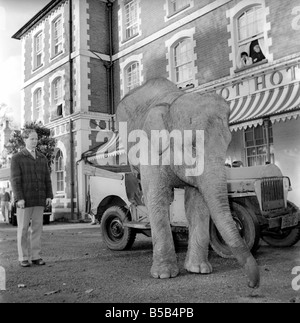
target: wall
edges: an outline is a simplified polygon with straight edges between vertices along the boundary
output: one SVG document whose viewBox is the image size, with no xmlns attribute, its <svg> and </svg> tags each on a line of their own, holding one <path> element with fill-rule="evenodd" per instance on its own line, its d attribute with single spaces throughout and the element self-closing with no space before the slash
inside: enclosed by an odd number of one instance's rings
<svg viewBox="0 0 300 323">
<path fill-rule="evenodd" d="M 274 55 L 274 60 L 279 59 L 286 56 L 294 54 L 299 52 L 300 38 L 300 4 L 298 0 L 282 1 L 267 0 L 266 3 L 271 8 L 270 13 L 271 29 L 272 31 L 273 45 L 271 49 Z"/>
</svg>

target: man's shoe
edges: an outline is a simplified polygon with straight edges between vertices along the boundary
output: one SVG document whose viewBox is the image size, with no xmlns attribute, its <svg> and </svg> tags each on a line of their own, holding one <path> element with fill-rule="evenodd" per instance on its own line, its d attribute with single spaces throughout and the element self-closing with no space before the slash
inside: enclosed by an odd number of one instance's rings
<svg viewBox="0 0 300 323">
<path fill-rule="evenodd" d="M 20 261 L 20 266 L 23 267 L 30 267 L 31 266 L 29 262 L 30 261 Z"/>
<path fill-rule="evenodd" d="M 42 266 L 46 264 L 42 259 L 37 259 L 39 260 L 32 260 L 32 264 L 40 266 Z"/>
</svg>

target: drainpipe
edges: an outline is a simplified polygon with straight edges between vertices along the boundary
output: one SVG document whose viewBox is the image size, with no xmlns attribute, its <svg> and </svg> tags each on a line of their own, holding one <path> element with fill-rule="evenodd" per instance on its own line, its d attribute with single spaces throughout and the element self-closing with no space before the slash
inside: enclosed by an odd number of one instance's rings
<svg viewBox="0 0 300 323">
<path fill-rule="evenodd" d="M 69 78 L 70 100 L 69 99 L 70 106 L 70 121 L 69 125 L 70 145 L 70 179 L 71 177 L 70 184 L 71 206 L 71 219 L 74 220 L 74 149 L 73 126 L 72 115 L 74 112 L 73 103 L 73 61 L 72 57 L 73 49 L 73 18 L 72 20 L 73 14 L 73 1 L 69 0 Z"/>
<path fill-rule="evenodd" d="M 115 114 L 114 103 L 114 88 L 113 67 L 113 62 L 112 58 L 113 54 L 113 33 L 112 14 L 113 4 L 114 3 L 109 0 L 107 1 L 108 15 L 108 20 L 109 40 L 109 55 L 110 59 L 109 72 L 109 88 L 110 108 L 110 114 L 113 115 Z M 114 131 L 115 126 L 114 125 L 114 121 L 112 118 L 112 130 Z"/>
</svg>

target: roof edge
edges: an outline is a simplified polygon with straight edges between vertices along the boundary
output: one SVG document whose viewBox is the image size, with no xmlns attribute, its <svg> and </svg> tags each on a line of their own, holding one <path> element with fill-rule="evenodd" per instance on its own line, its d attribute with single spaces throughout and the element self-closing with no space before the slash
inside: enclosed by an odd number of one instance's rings
<svg viewBox="0 0 300 323">
<path fill-rule="evenodd" d="M 14 39 L 20 40 L 24 34 L 28 32 L 35 24 L 45 16 L 55 7 L 61 2 L 65 0 L 53 0 L 50 2 L 43 8 L 32 18 L 22 27 L 11 37 Z"/>
</svg>

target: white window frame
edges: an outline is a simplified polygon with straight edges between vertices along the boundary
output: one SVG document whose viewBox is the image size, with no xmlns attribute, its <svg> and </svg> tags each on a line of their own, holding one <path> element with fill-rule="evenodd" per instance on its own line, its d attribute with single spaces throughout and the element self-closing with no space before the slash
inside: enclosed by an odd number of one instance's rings
<svg viewBox="0 0 300 323">
<path fill-rule="evenodd" d="M 139 85 L 140 85 L 144 82 L 143 75 L 143 66 L 142 64 L 143 54 L 138 54 L 140 55 L 133 55 L 127 58 L 127 59 L 120 63 L 120 67 L 121 71 L 120 76 L 121 80 L 121 95 L 122 97 L 128 93 L 128 87 L 127 74 L 128 68 L 134 64 L 138 64 L 139 70 L 138 69 L 139 77 L 138 75 L 139 81 Z"/>
<path fill-rule="evenodd" d="M 196 64 L 197 59 L 197 55 L 195 52 L 196 43 L 194 40 L 195 28 L 190 29 L 179 32 L 171 38 L 166 42 L 167 53 L 166 57 L 168 61 L 167 71 L 169 75 L 168 79 L 175 83 L 179 87 L 183 89 L 188 89 L 192 87 L 198 87 L 198 81 L 196 77 L 198 70 Z M 191 67 L 190 66 L 191 78 L 184 80 L 177 80 L 176 75 L 176 70 L 177 66 L 175 60 L 175 50 L 179 43 L 186 40 L 190 41 L 192 53 L 190 63 Z"/>
<path fill-rule="evenodd" d="M 59 55 L 63 52 L 63 20 L 61 15 L 57 16 L 52 22 L 52 57 L 55 57 Z M 56 25 L 59 21 L 59 26 Z M 58 27 L 59 27 L 59 29 L 57 30 L 55 29 Z M 58 34 L 56 37 L 56 31 Z M 57 50 L 55 49 L 58 48 Z"/>
<path fill-rule="evenodd" d="M 59 71 L 53 75 L 52 76 L 49 80 L 50 86 L 50 92 L 51 112 L 50 117 L 51 119 L 64 116 L 65 115 L 64 108 L 64 99 L 65 95 L 64 84 L 65 77 L 63 71 Z M 61 96 L 57 98 L 55 96 L 55 83 L 59 78 L 61 81 Z M 58 115 L 57 111 L 60 105 L 62 110 L 62 115 Z"/>
<path fill-rule="evenodd" d="M 194 7 L 194 0 L 165 0 L 164 8 L 166 13 L 165 20 L 166 21 L 175 17 L 189 9 L 193 7 Z M 173 7 L 177 5 L 177 8 Z"/>
<path fill-rule="evenodd" d="M 118 13 L 119 31 L 120 46 L 122 46 L 123 41 L 124 42 L 128 43 L 127 42 L 133 39 L 134 39 L 142 34 L 141 29 L 141 18 L 140 20 L 141 12 L 141 6 L 140 4 L 141 0 L 119 0 L 120 9 Z M 135 17 L 135 21 L 133 22 L 129 22 L 129 26 L 128 24 L 127 19 L 128 14 L 126 13 L 127 9 L 130 9 L 130 5 L 132 9 L 132 7 L 136 10 L 134 15 Z M 137 31 L 131 34 L 128 34 L 128 30 L 131 30 L 135 28 Z"/>
<path fill-rule="evenodd" d="M 60 77 L 58 77 L 54 79 L 52 83 L 52 91 L 53 105 L 59 105 L 62 101 L 62 78 Z"/>
<path fill-rule="evenodd" d="M 227 18 L 231 19 L 230 20 L 230 24 L 228 26 L 228 30 L 231 34 L 231 37 L 229 41 L 229 45 L 232 50 L 229 58 L 232 62 L 232 67 L 230 72 L 232 76 L 233 75 L 238 72 L 244 71 L 246 69 L 253 68 L 260 65 L 264 63 L 273 62 L 273 56 L 270 52 L 269 49 L 272 44 L 272 39 L 270 35 L 269 37 L 269 32 L 271 29 L 270 23 L 268 21 L 268 17 L 270 10 L 265 4 L 265 0 L 243 0 L 234 7 L 226 12 Z M 263 27 L 261 32 L 256 38 L 252 38 L 251 40 L 260 39 L 260 44 L 262 48 L 262 51 L 266 59 L 258 63 L 252 64 L 246 67 L 242 67 L 240 63 L 240 55 L 244 48 L 238 48 L 242 43 L 239 42 L 238 19 L 244 12 L 255 6 L 262 6 L 262 13 Z M 250 38 L 249 40 L 248 40 L 250 45 Z"/>
<path fill-rule="evenodd" d="M 43 33 L 44 32 L 40 31 L 36 33 L 33 38 L 33 51 L 34 55 L 33 60 L 33 70 L 39 69 L 39 68 L 43 66 L 43 48 L 44 48 L 43 44 L 44 40 Z M 38 45 L 39 43 L 37 42 L 40 42 L 39 48 Z M 40 63 L 39 61 L 40 58 Z"/>
<path fill-rule="evenodd" d="M 44 111 L 44 107 L 45 103 L 44 98 L 44 82 L 39 82 L 38 84 L 37 82 L 31 90 L 32 102 L 32 121 L 42 121 L 43 123 Z M 40 106 L 38 109 L 36 102 L 36 94 L 40 89 L 41 91 L 41 101 Z"/>
<path fill-rule="evenodd" d="M 133 89 L 134 88 L 140 85 L 140 69 L 139 62 L 135 61 L 130 64 L 130 65 L 126 67 L 125 72 L 125 77 L 126 93 Z M 133 71 L 129 69 L 135 68 L 135 70 Z M 130 79 L 131 77 L 131 81 Z"/>
<path fill-rule="evenodd" d="M 125 39 L 129 39 L 137 35 L 138 33 L 138 10 L 137 5 L 138 5 L 136 0 L 131 0 L 124 4 L 124 11 L 125 15 L 124 19 L 125 25 Z"/>
<path fill-rule="evenodd" d="M 41 86 L 34 91 L 34 111 L 35 111 L 34 115 L 36 115 L 36 118 L 38 121 L 41 120 L 42 110 L 42 98 L 43 92 Z"/>
<path fill-rule="evenodd" d="M 65 177 L 64 164 L 64 160 L 63 151 L 62 153 L 61 149 L 58 149 L 55 155 L 55 159 L 54 163 L 55 165 L 55 174 L 56 182 L 55 180 L 56 186 L 56 193 L 61 194 L 59 193 L 64 193 L 65 187 Z"/>
<path fill-rule="evenodd" d="M 257 127 L 247 128 L 244 132 L 244 140 L 245 158 L 247 167 L 254 166 L 265 165 L 267 160 L 267 148 L 268 150 L 266 139 L 266 135 L 265 133 L 266 129 L 264 125 L 258 125 Z M 275 163 L 274 150 L 274 137 L 272 125 L 270 121 L 268 128 L 269 134 L 272 133 L 272 136 L 269 137 L 270 141 L 269 146 L 271 163 Z M 251 133 L 253 137 L 253 145 L 247 145 L 246 138 L 246 133 Z M 263 141 L 261 143 L 257 143 L 258 139 L 255 135 L 259 129 L 262 133 L 262 138 L 259 138 Z M 249 154 L 247 153 L 252 150 L 255 153 Z"/>
</svg>

